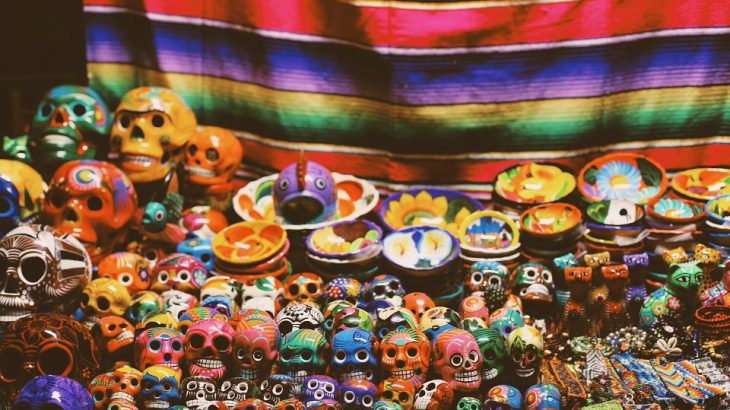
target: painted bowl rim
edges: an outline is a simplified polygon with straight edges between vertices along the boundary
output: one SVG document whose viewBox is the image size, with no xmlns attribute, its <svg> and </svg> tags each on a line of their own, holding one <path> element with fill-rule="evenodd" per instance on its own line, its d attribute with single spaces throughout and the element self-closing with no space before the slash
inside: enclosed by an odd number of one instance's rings
<svg viewBox="0 0 730 410">
<path fill-rule="evenodd" d="M 730 194 L 723 195 L 719 195 L 712 198 L 706 202 L 705 207 L 705 212 L 708 220 L 712 221 L 717 225 L 722 225 L 726 223 L 730 223 L 730 216 L 726 219 L 721 217 L 710 209 L 710 205 L 716 201 L 721 199 L 726 198 L 730 199 Z"/>
<path fill-rule="evenodd" d="M 614 152 L 598 156 L 587 163 L 580 169 L 577 178 L 578 189 L 582 197 L 586 199 L 590 202 L 595 202 L 603 200 L 608 200 L 608 198 L 600 198 L 591 196 L 584 192 L 583 185 L 585 172 L 592 166 L 599 162 L 605 163 L 613 160 L 617 160 L 628 157 L 632 159 L 641 158 L 649 162 L 661 172 L 662 177 L 660 181 L 657 194 L 649 198 L 644 202 L 648 202 L 656 197 L 660 197 L 666 192 L 668 184 L 668 179 L 665 168 L 655 160 L 652 158 L 641 154 L 629 152 Z"/>
<path fill-rule="evenodd" d="M 216 234 L 211 241 L 211 248 L 216 258 L 231 264 L 252 265 L 258 262 L 264 261 L 274 256 L 282 250 L 288 240 L 286 229 L 282 226 L 274 222 L 264 221 L 242 221 L 227 226 Z M 215 247 L 216 238 L 223 237 L 226 231 L 234 227 L 243 225 L 250 226 L 257 226 L 262 228 L 266 226 L 276 226 L 280 228 L 282 233 L 281 236 L 273 247 L 267 252 L 255 258 L 250 258 L 242 262 L 234 262 L 227 258 L 218 256 L 214 251 Z"/>
<path fill-rule="evenodd" d="M 487 210 L 481 210 L 472 213 L 463 220 L 460 225 L 458 231 L 458 239 L 463 249 L 467 249 L 469 252 L 488 255 L 489 254 L 501 254 L 511 247 L 519 245 L 520 235 L 520 231 L 516 223 L 510 217 L 499 211 Z M 493 250 L 489 250 L 479 247 L 468 245 L 464 239 L 468 225 L 476 220 L 486 216 L 490 216 L 503 221 L 509 226 L 513 234 L 511 242 L 507 247 Z"/>
<path fill-rule="evenodd" d="M 706 212 L 704 203 L 688 199 L 663 196 L 661 197 L 655 198 L 648 202 L 646 206 L 646 212 L 653 218 L 664 222 L 675 223 L 691 223 L 700 220 L 705 217 Z M 684 218 L 674 218 L 665 216 L 660 214 L 655 211 L 654 206 L 663 199 L 667 199 L 676 200 L 690 205 L 691 206 L 697 206 L 702 211 L 698 214 L 693 215 L 695 216 Z"/>
<path fill-rule="evenodd" d="M 356 219 L 354 220 L 350 220 L 340 221 L 330 225 L 317 228 L 308 233 L 305 240 L 305 244 L 307 252 L 322 258 L 343 259 L 357 259 L 358 255 L 368 251 L 366 249 L 381 243 L 383 238 L 383 231 L 381 227 L 374 223 L 365 219 Z M 337 253 L 327 253 L 317 249 L 311 243 L 314 233 L 320 230 L 332 227 L 332 228 L 338 225 L 352 224 L 355 223 L 365 223 L 369 228 L 369 230 L 374 230 L 378 233 L 378 237 L 377 241 L 367 247 L 358 249 L 354 251 Z"/>
<path fill-rule="evenodd" d="M 726 171 L 730 177 L 730 168 L 716 167 L 698 167 L 696 168 L 691 168 L 679 171 L 672 178 L 670 184 L 671 188 L 678 193 L 694 200 L 704 202 L 709 200 L 713 198 L 718 195 L 709 196 L 705 196 L 692 193 L 678 186 L 676 182 L 676 176 L 694 171 L 711 170 Z"/>
<path fill-rule="evenodd" d="M 559 163 L 546 161 L 524 161 L 504 168 L 497 172 L 492 182 L 494 199 L 494 202 L 504 202 L 505 205 L 513 206 L 514 205 L 523 207 L 536 205 L 559 202 L 572 195 L 576 190 L 578 185 L 578 181 L 576 176 L 574 170 L 569 167 Z M 572 177 L 574 185 L 573 189 L 565 195 L 552 201 L 547 202 L 533 201 L 532 202 L 528 201 L 519 202 L 508 199 L 501 195 L 498 188 L 499 175 L 503 174 L 513 168 L 530 163 L 535 163 L 544 166 L 554 166 Z"/>
<path fill-rule="evenodd" d="M 549 203 L 539 204 L 531 207 L 521 213 L 518 219 L 520 230 L 531 235 L 539 237 L 556 237 L 570 231 L 580 225 L 582 221 L 582 213 L 578 207 L 566 202 L 551 202 Z M 577 212 L 578 218 L 576 222 L 564 229 L 557 231 L 548 233 L 542 232 L 536 232 L 529 229 L 524 223 L 523 219 L 532 211 L 534 211 L 540 208 L 545 208 L 554 207 L 558 206 L 570 208 L 572 212 Z"/>
</svg>

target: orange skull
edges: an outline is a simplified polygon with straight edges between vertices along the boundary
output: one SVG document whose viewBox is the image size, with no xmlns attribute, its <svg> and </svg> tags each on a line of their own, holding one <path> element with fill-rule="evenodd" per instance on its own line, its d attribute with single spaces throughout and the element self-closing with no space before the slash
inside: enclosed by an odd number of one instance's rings
<svg viewBox="0 0 730 410">
<path fill-rule="evenodd" d="M 185 154 L 185 161 L 186 179 L 190 184 L 206 186 L 227 184 L 231 181 L 243 156 L 243 149 L 239 141 L 231 131 L 222 128 L 209 126 L 201 126 L 188 142 Z"/>
<path fill-rule="evenodd" d="M 99 277 L 108 277 L 117 280 L 129 290 L 130 295 L 134 294 L 139 291 L 149 288 L 150 284 L 150 269 L 145 258 L 138 254 L 131 252 L 116 252 L 106 257 L 99 262 L 98 267 L 98 271 Z"/>
</svg>

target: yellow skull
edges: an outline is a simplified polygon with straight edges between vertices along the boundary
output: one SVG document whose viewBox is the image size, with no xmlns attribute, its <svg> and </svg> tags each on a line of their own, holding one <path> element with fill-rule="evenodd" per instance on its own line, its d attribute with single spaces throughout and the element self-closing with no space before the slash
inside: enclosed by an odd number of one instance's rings
<svg viewBox="0 0 730 410">
<path fill-rule="evenodd" d="M 80 305 L 84 312 L 89 316 L 101 317 L 110 315 L 123 316 L 131 302 L 131 298 L 126 287 L 116 280 L 109 278 L 97 278 L 88 283 L 83 291 Z"/>
</svg>

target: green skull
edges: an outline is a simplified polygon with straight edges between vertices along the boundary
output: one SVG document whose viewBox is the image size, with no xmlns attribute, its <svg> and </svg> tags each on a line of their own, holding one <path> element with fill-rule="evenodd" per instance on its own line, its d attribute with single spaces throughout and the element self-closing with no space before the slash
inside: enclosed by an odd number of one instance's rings
<svg viewBox="0 0 730 410">
<path fill-rule="evenodd" d="M 297 383 L 301 384 L 306 376 L 318 374 L 323 374 L 326 366 L 326 354 L 327 344 L 323 335 L 316 330 L 308 329 L 299 329 L 290 333 L 280 341 L 279 372 L 286 374 L 293 378 Z"/>
<path fill-rule="evenodd" d="M 105 156 L 104 142 L 108 139 L 107 135 L 110 129 L 112 118 L 109 110 L 99 95 L 93 90 L 87 87 L 68 85 L 62 85 L 53 88 L 47 93 L 39 104 L 31 125 L 29 135 L 33 159 L 45 167 L 54 168 L 64 162 L 77 159 L 92 159 L 96 157 L 101 158 Z"/>
<path fill-rule="evenodd" d="M 672 263 L 669 268 L 669 277 L 667 287 L 669 291 L 679 296 L 695 295 L 703 279 L 703 271 L 696 260 L 691 262 L 679 263 Z"/>
<path fill-rule="evenodd" d="M 502 374 L 504 369 L 504 363 L 507 353 L 506 345 L 504 340 L 500 333 L 490 328 L 480 328 L 471 332 L 476 340 L 483 357 L 482 374 L 483 383 L 496 378 Z"/>
<path fill-rule="evenodd" d="M 471 397 L 463 397 L 458 401 L 456 409 L 459 410 L 482 410 L 483 408 L 482 404 L 477 398 Z"/>
<path fill-rule="evenodd" d="M 373 406 L 373 410 L 404 410 L 402 406 L 399 404 L 391 401 L 380 400 L 376 402 L 375 402 Z"/>
</svg>

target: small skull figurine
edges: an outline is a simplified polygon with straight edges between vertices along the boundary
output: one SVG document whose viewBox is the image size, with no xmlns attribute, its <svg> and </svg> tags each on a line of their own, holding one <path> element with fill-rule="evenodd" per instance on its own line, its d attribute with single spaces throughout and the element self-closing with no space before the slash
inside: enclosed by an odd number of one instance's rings
<svg viewBox="0 0 730 410">
<path fill-rule="evenodd" d="M 284 294 L 284 289 L 282 284 L 276 277 L 265 277 L 251 280 L 249 280 L 243 283 L 241 290 L 242 302 L 245 302 L 255 298 L 266 297 L 274 301 L 278 305 Z"/>
<path fill-rule="evenodd" d="M 364 294 L 364 301 L 369 302 L 373 300 L 385 300 L 391 303 L 392 306 L 400 307 L 403 303 L 403 297 L 406 293 L 399 279 L 395 275 L 382 274 L 374 277 L 365 285 Z"/>
<path fill-rule="evenodd" d="M 162 365 L 170 368 L 174 370 L 178 370 L 184 354 L 183 347 L 183 337 L 177 330 L 161 327 L 157 327 L 143 330 L 136 337 L 134 348 L 134 362 L 137 368 L 144 370 L 153 365 Z"/>
<path fill-rule="evenodd" d="M 524 408 L 527 410 L 541 410 L 560 409 L 561 405 L 561 395 L 559 389 L 554 385 L 546 383 L 541 383 L 529 387 L 525 393 L 524 398 Z"/>
<path fill-rule="evenodd" d="M 138 292 L 147 289 L 150 285 L 150 270 L 147 261 L 140 255 L 130 252 L 116 252 L 102 259 L 98 265 L 98 271 L 99 277 L 106 277 L 114 279 L 118 281 L 128 289 L 131 296 Z"/>
<path fill-rule="evenodd" d="M 522 396 L 520 392 L 516 387 L 508 385 L 499 385 L 491 388 L 487 393 L 487 398 L 485 402 L 486 409 L 522 410 Z"/>
<path fill-rule="evenodd" d="M 255 311 L 248 316 L 244 318 L 237 324 L 233 341 L 234 366 L 236 374 L 245 380 L 262 381 L 270 372 L 271 368 L 278 358 L 278 350 L 280 343 L 280 335 L 275 323 L 265 312 Z"/>
<path fill-rule="evenodd" d="M 174 289 L 193 294 L 197 294 L 205 282 L 208 275 L 208 272 L 203 263 L 193 256 L 181 253 L 174 253 L 160 260 L 153 269 L 151 290 L 158 292 L 162 292 L 169 289 Z"/>
<path fill-rule="evenodd" d="M 398 404 L 405 409 L 410 409 L 412 408 L 415 395 L 415 389 L 420 386 L 416 386 L 406 381 L 400 380 L 384 380 L 380 386 L 380 397 L 383 399 L 394 402 Z"/>
<path fill-rule="evenodd" d="M 296 383 L 301 384 L 306 376 L 316 374 L 321 374 L 325 369 L 327 363 L 326 358 L 329 347 L 323 335 L 315 330 L 307 329 L 300 329 L 292 332 L 281 339 L 279 351 L 279 371 L 288 374 Z"/>
<path fill-rule="evenodd" d="M 457 404 L 456 410 L 483 410 L 483 406 L 481 402 L 476 397 L 470 397 L 462 397 Z"/>
<path fill-rule="evenodd" d="M 58 229 L 75 237 L 84 244 L 93 262 L 98 263 L 125 239 L 128 222 L 132 219 L 138 204 L 135 188 L 123 172 L 108 162 L 92 160 L 77 160 L 63 164 L 54 174 L 44 201 L 42 218 Z"/>
<path fill-rule="evenodd" d="M 295 397 L 297 394 L 297 384 L 291 377 L 280 374 L 274 374 L 262 381 L 259 387 L 259 398 L 268 404 L 273 405 L 288 398 Z"/>
<path fill-rule="evenodd" d="M 208 206 L 203 205 L 199 205 L 183 210 L 179 224 L 186 232 L 186 236 L 194 238 L 211 240 L 218 232 L 229 225 L 227 218 L 222 212 Z M 205 264 L 208 261 L 202 260 Z"/>
<path fill-rule="evenodd" d="M 273 196 L 275 212 L 289 224 L 305 224 L 316 223 L 326 220 L 336 211 L 336 188 L 334 179 L 326 168 L 315 162 L 306 160 L 302 152 L 298 161 L 288 166 L 281 171 L 274 184 Z"/>
<path fill-rule="evenodd" d="M 123 400 L 131 403 L 135 403 L 137 397 L 141 390 L 141 384 L 142 372 L 130 366 L 123 366 L 112 371 L 112 380 L 109 386 L 111 393 L 110 400 Z"/>
<path fill-rule="evenodd" d="M 532 301 L 539 302 L 552 303 L 554 296 L 554 285 L 552 273 L 545 265 L 533 262 L 529 262 L 518 266 L 513 275 L 514 279 L 513 287 L 514 291 L 524 303 Z"/>
<path fill-rule="evenodd" d="M 105 316 L 100 319 L 91 330 L 105 359 L 112 363 L 131 359 L 134 340 L 134 327 L 126 320 L 118 316 Z"/>
<path fill-rule="evenodd" d="M 162 297 L 164 304 L 164 310 L 169 313 L 175 318 L 179 318 L 183 311 L 197 306 L 197 300 L 194 295 L 181 291 L 172 289 L 161 293 L 160 296 Z"/>
<path fill-rule="evenodd" d="M 374 330 L 373 320 L 370 314 L 367 311 L 354 307 L 346 307 L 342 309 L 334 316 L 330 333 L 331 336 L 340 331 L 350 328 L 358 328 L 363 330 L 372 331 Z"/>
<path fill-rule="evenodd" d="M 357 304 L 363 289 L 362 284 L 355 279 L 351 278 L 338 277 L 338 278 L 333 279 L 326 284 L 324 288 L 324 303 L 327 304 L 336 300 L 344 300 L 354 305 Z"/>
<path fill-rule="evenodd" d="M 331 334 L 332 328 L 334 321 L 335 316 L 341 311 L 346 308 L 355 306 L 349 302 L 339 299 L 341 300 L 334 300 L 326 304 L 322 311 L 324 319 L 323 325 L 324 329 L 327 334 Z"/>
<path fill-rule="evenodd" d="M 129 319 L 132 323 L 136 324 L 140 322 L 149 315 L 162 312 L 164 307 L 163 299 L 157 293 L 150 291 L 139 291 L 133 295 L 131 302 L 124 316 Z"/>
<path fill-rule="evenodd" d="M 466 282 L 467 288 L 472 295 L 482 296 L 485 300 L 490 311 L 502 308 L 505 303 L 510 292 L 509 284 L 509 270 L 503 265 L 497 262 L 484 260 L 473 263 L 470 267 L 468 276 Z"/>
<path fill-rule="evenodd" d="M 216 400 L 218 390 L 216 381 L 208 377 L 202 376 L 192 376 L 182 380 L 182 400 L 185 405 L 190 408 L 195 408 Z"/>
<path fill-rule="evenodd" d="M 83 311 L 87 319 L 97 318 L 92 321 L 98 321 L 98 318 L 107 315 L 123 316 L 126 312 L 131 303 L 131 298 L 126 287 L 114 279 L 106 278 L 97 278 L 88 283 L 84 289 L 81 296 L 80 307 Z"/>
<path fill-rule="evenodd" d="M 362 379 L 351 379 L 342 383 L 340 387 L 340 402 L 344 404 L 344 408 L 356 410 L 366 410 L 371 408 L 377 395 L 377 388 L 372 382 Z"/>
<path fill-rule="evenodd" d="M 49 226 L 37 225 L 25 225 L 14 229 L 0 240 L 0 263 L 3 267 L 3 274 L 0 280 L 0 324 L 10 322 L 35 312 L 63 312 L 78 298 L 87 283 L 91 280 L 92 266 L 88 255 L 83 247 L 76 239 Z"/>
<path fill-rule="evenodd" d="M 521 314 L 518 310 L 510 308 L 503 308 L 493 312 L 490 316 L 490 328 L 498 332 L 503 338 L 506 341 L 511 333 L 513 331 L 524 324 L 524 322 Z"/>
<path fill-rule="evenodd" d="M 177 403 L 181 396 L 180 389 L 180 374 L 167 366 L 153 365 L 144 370 L 141 381 L 141 399 L 146 409 L 168 409 L 173 403 Z"/>
<path fill-rule="evenodd" d="M 279 312 L 276 317 L 276 321 L 281 335 L 285 336 L 294 331 L 301 329 L 311 329 L 323 333 L 323 327 L 324 318 L 320 310 L 315 305 L 308 303 L 299 303 L 295 302 L 288 305 Z"/>
<path fill-rule="evenodd" d="M 229 130 L 217 127 L 207 126 L 200 126 L 188 142 L 185 153 L 185 161 L 186 181 L 193 186 L 195 190 L 205 194 L 216 194 L 230 191 L 232 187 L 231 181 L 243 157 L 243 148 L 234 134 Z"/>
<path fill-rule="evenodd" d="M 422 292 L 412 292 L 406 294 L 403 299 L 404 307 L 410 310 L 415 316 L 418 322 L 419 322 L 426 311 L 434 307 L 435 307 L 435 303 L 429 296 Z"/>
<path fill-rule="evenodd" d="M 215 319 L 208 319 L 193 323 L 189 328 L 185 337 L 185 358 L 187 362 L 189 374 L 196 376 L 205 376 L 217 380 L 221 379 L 232 360 L 232 341 L 234 334 L 233 328 L 226 322 Z"/>
<path fill-rule="evenodd" d="M 439 334 L 433 345 L 433 362 L 436 373 L 450 384 L 453 390 L 460 393 L 474 393 L 479 388 L 481 381 L 482 356 L 475 338 L 467 331 L 460 329 L 451 329 Z"/>
<path fill-rule="evenodd" d="M 461 319 L 457 312 L 449 308 L 440 306 L 429 309 L 423 316 L 422 315 L 419 325 L 420 330 L 424 333 L 431 342 L 433 344 L 439 334 L 447 330 L 459 327 Z"/>
<path fill-rule="evenodd" d="M 454 393 L 449 383 L 441 379 L 432 379 L 423 384 L 416 394 L 413 407 L 413 410 L 450 410 L 454 399 Z"/>
<path fill-rule="evenodd" d="M 113 379 L 112 372 L 105 372 L 107 373 L 102 373 L 93 378 L 88 386 L 88 389 L 92 396 L 94 403 L 94 410 L 102 410 L 106 409 L 111 393 L 109 390 L 109 386 Z"/>
<path fill-rule="evenodd" d="M 338 397 L 338 388 L 339 386 L 337 380 L 331 377 L 323 375 L 314 375 L 312 376 L 307 376 L 302 383 L 302 400 L 308 407 L 310 402 L 318 401 L 327 399 L 334 400 Z"/>
<path fill-rule="evenodd" d="M 499 381 L 504 370 L 504 361 L 507 355 L 505 342 L 502 336 L 496 331 L 492 329 L 476 329 L 471 333 L 475 338 L 483 357 L 482 374 L 482 387 L 493 384 L 494 381 Z"/>
<path fill-rule="evenodd" d="M 208 271 L 212 271 L 214 268 L 215 258 L 211 246 L 211 239 L 195 238 L 188 238 L 177 244 L 176 250 L 177 252 L 187 254 L 195 257 L 201 261 Z"/>
<path fill-rule="evenodd" d="M 381 345 L 382 353 L 380 357 L 381 369 L 386 380 L 404 380 L 409 382 L 417 388 L 419 388 L 425 379 L 430 361 L 431 347 L 429 341 L 423 333 L 417 330 L 409 329 L 399 329 L 390 332 L 383 337 Z"/>
<path fill-rule="evenodd" d="M 346 329 L 336 333 L 332 339 L 332 354 L 329 371 L 342 382 L 349 379 L 365 379 L 371 381 L 375 381 L 378 362 L 379 346 L 378 339 L 370 332 L 359 329 Z"/>
<path fill-rule="evenodd" d="M 311 300 L 318 304 L 321 299 L 323 294 L 323 287 L 324 283 L 321 277 L 313 273 L 307 272 L 292 275 L 283 283 L 286 299 L 293 301 Z"/>
<path fill-rule="evenodd" d="M 239 377 L 234 377 L 222 382 L 219 387 L 217 394 L 217 399 L 224 402 L 229 408 L 233 408 L 237 403 L 249 398 L 254 397 L 258 395 L 258 385 L 253 381 L 245 380 Z"/>
<path fill-rule="evenodd" d="M 507 342 L 507 352 L 511 363 L 511 367 L 514 372 L 515 380 L 518 384 L 528 386 L 534 384 L 535 379 L 539 376 L 539 372 L 544 350 L 544 344 L 542 336 L 539 330 L 533 326 L 525 325 L 516 329 L 511 333 Z"/>
<path fill-rule="evenodd" d="M 94 409 L 94 403 L 91 396 L 84 386 L 72 379 L 63 376 L 53 375 L 46 375 L 42 376 L 38 376 L 28 382 L 21 390 L 12 408 L 15 409 L 26 409 L 30 410 L 39 409 L 73 410 L 90 410 Z"/>
</svg>

